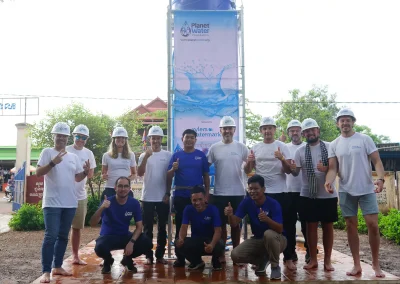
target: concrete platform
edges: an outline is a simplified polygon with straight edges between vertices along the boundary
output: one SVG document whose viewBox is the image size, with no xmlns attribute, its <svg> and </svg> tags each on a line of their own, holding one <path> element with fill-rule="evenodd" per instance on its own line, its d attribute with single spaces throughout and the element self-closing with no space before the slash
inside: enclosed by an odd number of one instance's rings
<svg viewBox="0 0 400 284">
<path fill-rule="evenodd" d="M 263 277 L 257 277 L 249 265 L 241 267 L 233 265 L 230 259 L 230 252 L 226 252 L 227 263 L 222 271 L 212 272 L 211 257 L 202 257 L 206 263 L 206 268 L 202 271 L 189 272 L 186 268 L 174 268 L 172 259 L 167 265 L 155 264 L 151 266 L 147 266 L 143 264 L 145 260 L 144 256 L 135 259 L 136 265 L 138 272 L 134 274 L 130 273 L 125 273 L 124 268 L 119 264 L 122 258 L 123 250 L 113 252 L 113 256 L 115 260 L 111 274 L 105 275 L 101 274 L 101 270 L 100 263 L 103 261 L 95 255 L 94 250 L 95 241 L 93 241 L 79 251 L 83 260 L 89 264 L 85 266 L 71 265 L 71 257 L 65 260 L 63 267 L 67 270 L 73 272 L 73 277 L 66 277 L 56 276 L 52 277 L 52 283 L 63 284 L 78 283 L 162 283 L 250 283 L 279 282 L 279 280 L 271 280 L 267 277 L 270 273 L 270 265 L 267 269 L 267 276 Z M 335 268 L 335 272 L 327 272 L 323 270 L 323 248 L 319 246 L 319 268 L 309 271 L 303 269 L 305 253 L 303 245 L 298 242 L 297 251 L 299 259 L 297 265 L 298 269 L 294 272 L 286 269 L 281 262 L 282 271 L 281 282 L 285 282 L 306 283 L 313 282 L 342 284 L 347 283 L 355 284 L 400 283 L 400 278 L 385 272 L 386 276 L 384 279 L 376 278 L 370 265 L 363 263 L 363 273 L 355 277 L 346 276 L 346 271 L 352 268 L 352 258 L 334 250 L 332 256 L 332 261 Z M 32 283 L 40 283 L 39 278 Z"/>
</svg>

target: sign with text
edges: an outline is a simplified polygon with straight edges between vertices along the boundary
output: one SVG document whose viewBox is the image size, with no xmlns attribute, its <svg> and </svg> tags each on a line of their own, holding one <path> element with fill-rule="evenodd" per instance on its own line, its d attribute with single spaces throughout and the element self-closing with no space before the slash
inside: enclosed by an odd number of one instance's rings
<svg viewBox="0 0 400 284">
<path fill-rule="evenodd" d="M 219 128 L 219 122 L 223 116 L 232 116 L 238 126 L 239 124 L 239 104 L 238 95 L 239 91 L 238 64 L 238 20 L 236 11 L 174 11 L 174 18 L 174 88 L 173 111 L 174 120 L 173 131 L 173 147 L 175 152 L 183 149 L 181 135 L 185 129 L 194 129 L 197 134 L 197 142 L 196 147 L 206 153 L 212 144 L 222 140 Z M 233 139 L 238 140 L 238 130 Z"/>
<path fill-rule="evenodd" d="M 38 177 L 35 175 L 31 176 L 27 176 L 27 184 L 26 191 L 27 189 L 26 196 L 26 203 L 35 204 L 39 203 L 39 201 L 41 201 L 43 197 L 44 185 L 44 177 Z"/>
</svg>

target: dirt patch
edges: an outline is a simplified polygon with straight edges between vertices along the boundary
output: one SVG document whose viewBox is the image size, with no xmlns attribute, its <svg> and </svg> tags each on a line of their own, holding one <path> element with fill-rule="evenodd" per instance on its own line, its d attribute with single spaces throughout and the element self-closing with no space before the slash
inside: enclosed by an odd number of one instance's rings
<svg viewBox="0 0 400 284">
<path fill-rule="evenodd" d="M 392 274 L 400 277 L 400 246 L 393 242 L 381 237 L 380 252 L 380 263 L 383 270 Z M 350 248 L 349 248 L 347 240 L 347 235 L 346 231 L 335 230 L 334 235 L 334 242 L 333 249 L 340 252 L 345 254 L 351 256 Z M 371 265 L 372 263 L 371 253 L 369 244 L 368 235 L 359 235 L 360 243 L 360 255 L 361 261 Z M 322 233 L 320 229 L 319 234 L 319 243 L 323 242 L 322 241 Z"/>
<path fill-rule="evenodd" d="M 38 278 L 41 274 L 41 247 L 44 231 L 26 232 L 19 232 L 11 231 L 0 235 L 0 283 L 29 283 Z M 383 270 L 400 277 L 400 247 L 394 243 L 382 238 L 381 245 L 381 263 Z M 347 242 L 347 236 L 345 231 L 335 230 L 334 249 L 347 255 L 351 255 Z M 360 251 L 362 261 L 371 264 L 371 255 L 367 235 L 360 235 Z M 99 228 L 91 228 L 89 227 L 84 229 L 82 236 L 82 244 L 84 245 L 97 238 L 99 232 Z M 71 248 L 69 243 L 65 256 L 68 257 L 71 255 Z"/>
</svg>

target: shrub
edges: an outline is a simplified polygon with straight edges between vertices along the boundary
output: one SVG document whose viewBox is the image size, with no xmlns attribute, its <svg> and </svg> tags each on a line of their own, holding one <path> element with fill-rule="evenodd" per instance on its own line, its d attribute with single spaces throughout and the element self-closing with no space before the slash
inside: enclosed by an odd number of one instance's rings
<svg viewBox="0 0 400 284">
<path fill-rule="evenodd" d="M 346 223 L 341 211 L 340 206 L 338 206 L 338 221 L 336 222 L 334 222 L 333 227 L 336 229 L 344 230 L 346 227 Z"/>
<path fill-rule="evenodd" d="M 23 204 L 16 214 L 14 214 L 8 224 L 11 229 L 18 231 L 27 231 L 42 230 L 45 228 L 44 223 L 43 210 L 42 212 L 41 203 L 37 204 Z"/>
<path fill-rule="evenodd" d="M 90 224 L 90 220 L 93 215 L 97 210 L 99 208 L 100 200 L 97 196 L 93 195 L 89 195 L 88 197 L 87 210 L 87 214 L 85 220 L 85 225 L 89 226 Z"/>
<path fill-rule="evenodd" d="M 400 211 L 399 211 L 395 209 L 391 209 L 386 216 L 381 216 L 379 224 L 380 226 L 381 232 L 385 238 L 395 241 L 398 244 L 400 244 Z"/>
</svg>

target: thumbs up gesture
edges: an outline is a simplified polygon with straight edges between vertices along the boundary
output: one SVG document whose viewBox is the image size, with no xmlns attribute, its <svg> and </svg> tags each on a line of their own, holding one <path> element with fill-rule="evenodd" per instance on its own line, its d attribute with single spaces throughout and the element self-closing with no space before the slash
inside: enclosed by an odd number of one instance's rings
<svg viewBox="0 0 400 284">
<path fill-rule="evenodd" d="M 225 207 L 224 212 L 225 215 L 228 216 L 232 216 L 233 214 L 233 209 L 230 202 L 229 202 L 227 207 Z"/>
<path fill-rule="evenodd" d="M 172 167 L 174 171 L 178 170 L 179 166 L 179 158 L 177 158 L 177 159 L 172 165 Z"/>
<path fill-rule="evenodd" d="M 109 208 L 111 203 L 110 202 L 107 198 L 106 194 L 104 197 L 104 200 L 101 206 L 103 207 L 103 209 Z"/>
<path fill-rule="evenodd" d="M 259 211 L 258 217 L 261 222 L 266 222 L 268 217 L 267 216 L 263 210 L 264 209 L 260 208 L 260 213 Z"/>
<path fill-rule="evenodd" d="M 248 155 L 247 162 L 254 162 L 255 160 L 255 156 L 253 150 L 250 150 L 250 154 Z"/>
<path fill-rule="evenodd" d="M 282 132 L 282 133 L 280 137 L 279 136 L 279 141 L 284 142 L 287 140 L 286 134 L 285 133 L 283 129 Z"/>
<path fill-rule="evenodd" d="M 329 167 L 328 166 L 324 166 L 321 160 L 320 160 L 318 164 L 317 165 L 317 170 L 321 172 L 327 172 Z"/>
<path fill-rule="evenodd" d="M 212 243 L 208 244 L 204 242 L 204 249 L 206 253 L 212 253 L 212 252 L 214 248 L 211 244 Z"/>
<path fill-rule="evenodd" d="M 296 171 L 297 167 L 296 163 L 293 159 L 292 161 L 291 159 L 290 168 L 292 172 Z"/>
<path fill-rule="evenodd" d="M 282 161 L 285 159 L 282 153 L 281 152 L 280 147 L 278 147 L 278 150 L 274 152 L 274 154 L 275 158 L 276 158 Z"/>
</svg>

